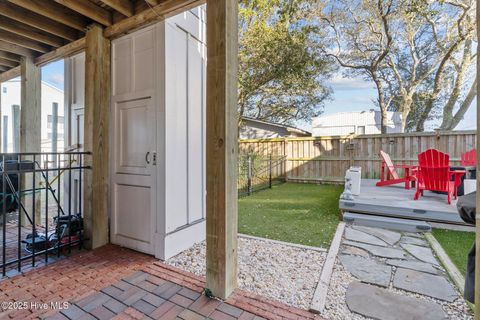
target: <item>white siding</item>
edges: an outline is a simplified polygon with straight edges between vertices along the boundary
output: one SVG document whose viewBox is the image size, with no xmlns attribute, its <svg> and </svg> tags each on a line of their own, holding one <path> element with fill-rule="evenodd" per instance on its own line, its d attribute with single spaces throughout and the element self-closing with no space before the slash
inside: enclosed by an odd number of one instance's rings
<svg viewBox="0 0 480 320">
<path fill-rule="evenodd" d="M 312 123 L 312 136 L 333 136 L 355 134 L 359 134 L 364 127 L 365 134 L 377 134 L 381 133 L 381 119 L 379 111 L 365 111 L 363 112 L 346 112 L 327 115 L 315 118 Z M 401 113 L 397 112 L 388 112 L 388 120 L 387 133 L 401 133 Z"/>
</svg>

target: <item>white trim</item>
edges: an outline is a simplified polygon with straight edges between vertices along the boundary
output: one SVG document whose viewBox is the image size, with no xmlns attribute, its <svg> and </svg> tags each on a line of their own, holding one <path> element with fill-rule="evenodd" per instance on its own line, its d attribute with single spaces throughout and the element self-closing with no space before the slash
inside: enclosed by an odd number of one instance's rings
<svg viewBox="0 0 480 320">
<path fill-rule="evenodd" d="M 320 277 L 318 284 L 311 302 L 309 310 L 314 313 L 321 313 L 325 307 L 328 290 L 336 259 L 338 253 L 342 238 L 345 228 L 345 222 L 340 222 L 337 228 L 325 261 Z"/>
</svg>

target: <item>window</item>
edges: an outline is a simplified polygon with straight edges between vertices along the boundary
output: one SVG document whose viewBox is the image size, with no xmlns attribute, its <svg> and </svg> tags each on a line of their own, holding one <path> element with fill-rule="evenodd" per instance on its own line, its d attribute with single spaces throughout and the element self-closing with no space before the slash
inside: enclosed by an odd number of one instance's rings
<svg viewBox="0 0 480 320">
<path fill-rule="evenodd" d="M 2 89 L 3 93 L 7 93 L 7 87 L 3 87 Z"/>
<path fill-rule="evenodd" d="M 356 133 L 360 135 L 364 135 L 365 133 L 365 126 L 357 126 L 357 131 Z"/>
</svg>

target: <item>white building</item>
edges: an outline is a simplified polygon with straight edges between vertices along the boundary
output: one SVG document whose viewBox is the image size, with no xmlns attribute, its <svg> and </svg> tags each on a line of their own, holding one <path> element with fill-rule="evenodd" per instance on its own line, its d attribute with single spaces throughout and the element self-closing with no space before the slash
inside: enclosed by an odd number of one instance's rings
<svg viewBox="0 0 480 320">
<path fill-rule="evenodd" d="M 352 134 L 381 134 L 381 115 L 380 111 L 372 110 L 368 111 L 348 112 L 342 112 L 321 116 L 313 119 L 312 124 L 312 136 L 340 136 Z M 388 111 L 388 120 L 387 133 L 401 133 L 401 112 L 392 112 Z"/>
<path fill-rule="evenodd" d="M 259 120 L 247 117 L 242 117 L 242 124 L 239 131 L 239 139 L 266 139 L 270 138 L 291 137 L 306 137 L 311 136 L 310 132 L 292 126 Z"/>
<path fill-rule="evenodd" d="M 50 152 L 52 147 L 51 143 L 53 132 L 53 104 L 56 103 L 58 107 L 57 151 L 62 151 L 64 147 L 64 92 L 42 80 L 41 91 L 41 105 L 42 109 L 41 122 L 41 140 L 43 152 Z M 6 141 L 7 150 L 1 150 L 1 152 L 19 152 L 19 150 L 15 150 L 14 139 L 16 135 L 14 131 L 15 125 L 15 116 L 20 117 L 21 108 L 20 105 L 20 79 L 16 78 L 1 84 L 1 125 L 2 129 L 0 133 L 2 141 Z M 21 122 L 18 117 L 18 124 Z M 18 127 L 17 132 L 21 129 Z"/>
</svg>

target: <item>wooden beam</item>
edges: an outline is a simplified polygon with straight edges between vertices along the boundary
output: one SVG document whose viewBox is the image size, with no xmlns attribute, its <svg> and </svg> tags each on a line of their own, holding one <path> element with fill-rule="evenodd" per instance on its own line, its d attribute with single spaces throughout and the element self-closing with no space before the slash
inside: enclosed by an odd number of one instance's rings
<svg viewBox="0 0 480 320">
<path fill-rule="evenodd" d="M 33 58 L 29 57 L 23 57 L 21 63 L 21 101 L 20 124 L 20 149 L 14 152 L 41 152 L 41 69 L 35 65 Z M 22 201 L 30 215 L 34 212 L 36 221 L 41 221 L 40 216 L 40 197 L 36 197 L 35 213 L 33 210 L 32 195 L 22 195 Z M 33 184 L 32 173 L 22 175 L 21 184 L 21 188 L 27 190 L 33 188 Z M 27 226 L 28 222 L 25 215 L 21 219 L 21 224 Z M 24 157 L 21 159 L 33 161 L 33 158 Z M 37 175 L 37 185 L 40 180 Z"/>
<path fill-rule="evenodd" d="M 53 61 L 67 57 L 75 54 L 81 51 L 85 48 L 86 42 L 85 36 L 84 38 L 79 39 L 68 44 L 62 47 L 56 49 L 40 56 L 35 59 L 35 63 L 40 66 L 44 65 Z"/>
<path fill-rule="evenodd" d="M 9 70 L 10 68 L 6 66 L 0 64 L 0 72 L 5 72 Z"/>
<path fill-rule="evenodd" d="M 6 59 L 14 62 L 18 62 L 18 64 L 21 60 L 21 56 L 7 52 L 3 51 L 0 51 L 0 58 Z"/>
<path fill-rule="evenodd" d="M 0 40 L 0 50 L 1 50 L 12 53 L 22 56 L 27 57 L 33 57 L 36 55 L 35 52 L 29 49 L 19 46 L 15 44 Z"/>
<path fill-rule="evenodd" d="M 19 64 L 13 61 L 7 59 L 1 58 L 0 59 L 0 65 L 6 66 L 9 67 L 15 67 L 19 65 Z"/>
<path fill-rule="evenodd" d="M 86 159 L 87 165 L 91 165 L 93 169 L 85 171 L 84 193 L 85 197 L 84 215 L 86 239 L 89 239 L 86 246 L 93 249 L 108 243 L 108 202 L 109 142 L 110 92 L 110 41 L 103 36 L 103 30 L 100 25 L 94 24 L 89 27 L 86 34 L 85 65 L 85 85 L 84 138 L 85 150 L 93 153 Z"/>
<path fill-rule="evenodd" d="M 28 25 L 32 27 L 36 28 L 71 41 L 77 40 L 79 36 L 77 31 L 58 22 L 47 18 L 41 15 L 22 8 L 8 3 L 5 1 L 0 1 L 0 15 L 4 16 Z"/>
<path fill-rule="evenodd" d="M 149 5 L 154 6 L 158 5 L 158 1 L 156 0 L 145 0 Z"/>
<path fill-rule="evenodd" d="M 130 31 L 134 30 L 152 23 L 152 22 L 172 16 L 179 13 L 193 8 L 205 3 L 205 0 L 166 0 L 151 9 L 146 10 L 129 18 L 120 21 L 105 29 L 104 34 L 106 38 L 115 38 Z"/>
<path fill-rule="evenodd" d="M 123 15 L 127 17 L 131 17 L 134 13 L 133 4 L 130 0 L 101 0 L 102 2 L 115 10 Z"/>
<path fill-rule="evenodd" d="M 20 76 L 21 69 L 20 66 L 18 66 L 16 67 L 11 69 L 5 72 L 1 73 L 0 74 L 0 83 L 3 82 L 5 82 L 12 79 L 17 77 Z"/>
<path fill-rule="evenodd" d="M 55 47 L 59 47 L 64 45 L 65 41 L 61 38 L 50 34 L 22 23 L 6 17 L 0 16 L 0 29 L 5 30 L 30 39 Z"/>
<path fill-rule="evenodd" d="M 54 0 L 58 3 L 89 18 L 105 26 L 109 26 L 112 25 L 112 14 L 107 10 L 93 3 L 88 0 Z"/>
<path fill-rule="evenodd" d="M 84 32 L 88 24 L 87 19 L 73 11 L 62 6 L 49 1 L 39 0 L 7 0 L 14 4 L 23 8 L 39 14 L 65 25 L 78 30 Z"/>
<path fill-rule="evenodd" d="M 22 47 L 43 53 L 45 53 L 51 51 L 51 47 L 40 43 L 36 41 L 32 40 L 4 30 L 0 30 L 0 40 L 2 40 Z"/>
<path fill-rule="evenodd" d="M 480 215 L 476 214 L 476 223 L 475 227 L 476 229 L 475 252 L 475 272 L 474 295 L 475 313 L 474 311 L 475 320 L 480 320 Z M 480 151 L 480 136 L 479 132 L 480 124 L 480 95 L 479 97 L 480 89 L 480 76 L 478 70 L 480 70 L 480 46 L 477 46 L 477 71 L 476 75 L 477 83 L 477 106 L 476 115 L 477 119 L 476 142 L 476 149 Z M 476 23 L 477 33 L 477 44 L 480 39 L 480 6 L 477 0 L 476 14 L 476 18 L 477 24 Z M 480 208 L 480 179 L 476 179 L 476 208 Z M 477 157 L 477 167 L 480 167 L 480 157 Z"/>
<path fill-rule="evenodd" d="M 206 222 L 207 234 L 206 238 L 207 246 L 206 256 L 207 274 L 207 286 L 215 296 L 225 299 L 230 295 L 237 286 L 237 175 L 238 137 L 237 86 L 238 46 L 238 0 L 207 0 L 207 74 L 206 125 L 207 131 L 206 146 L 207 188 L 206 197 L 207 215 Z"/>
</svg>

